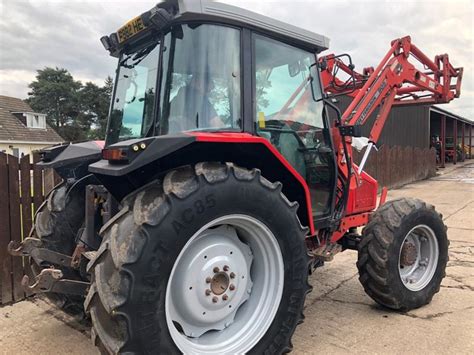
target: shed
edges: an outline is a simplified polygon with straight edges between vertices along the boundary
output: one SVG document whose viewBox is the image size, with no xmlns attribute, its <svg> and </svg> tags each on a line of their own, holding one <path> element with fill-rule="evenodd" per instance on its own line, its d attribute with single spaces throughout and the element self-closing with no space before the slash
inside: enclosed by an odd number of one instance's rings
<svg viewBox="0 0 474 355">
<path fill-rule="evenodd" d="M 430 106 L 430 130 L 431 144 L 435 146 L 439 152 L 439 156 L 438 163 L 441 168 L 445 167 L 446 162 L 451 162 L 455 164 L 459 161 L 463 161 L 467 158 L 472 158 L 472 147 L 474 143 L 472 134 L 474 123 L 473 121 L 436 106 Z"/>
<path fill-rule="evenodd" d="M 414 106 L 400 106 L 393 107 L 385 125 L 378 143 L 379 152 L 372 152 L 366 167 L 367 172 L 379 180 L 380 185 L 393 187 L 402 185 L 406 183 L 430 177 L 435 175 L 437 167 L 443 168 L 447 162 L 455 163 L 472 157 L 472 146 L 474 142 L 472 138 L 472 133 L 474 122 L 437 106 L 424 105 Z M 331 99 L 343 113 L 353 99 L 347 96 L 341 96 Z M 362 130 L 364 136 L 368 136 L 377 114 L 376 111 L 367 121 Z M 354 159 L 356 163 L 360 160 L 362 153 L 354 152 Z"/>
</svg>

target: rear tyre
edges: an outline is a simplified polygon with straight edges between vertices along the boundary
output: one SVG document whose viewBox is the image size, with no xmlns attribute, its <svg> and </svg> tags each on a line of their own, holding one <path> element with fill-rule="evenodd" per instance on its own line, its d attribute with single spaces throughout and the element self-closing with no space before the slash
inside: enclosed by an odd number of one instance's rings
<svg viewBox="0 0 474 355">
<path fill-rule="evenodd" d="M 75 240 L 76 236 L 84 221 L 84 189 L 69 189 L 67 183 L 62 183 L 55 188 L 48 196 L 46 200 L 40 207 L 35 217 L 34 226 L 34 232 L 38 238 L 42 240 L 44 248 L 67 255 L 72 255 L 76 245 Z M 83 305 L 84 297 L 74 295 L 70 295 L 55 293 L 46 293 L 47 297 L 68 314 L 77 315 L 83 313 Z M 80 273 L 76 270 L 62 266 L 54 266 L 62 271 L 65 279 L 81 280 Z M 32 271 L 35 276 L 39 274 L 43 268 L 50 268 L 50 264 L 39 265 L 30 257 L 30 263 Z"/>
<path fill-rule="evenodd" d="M 261 176 L 258 170 L 250 171 L 230 164 L 200 163 L 194 168 L 188 166 L 169 172 L 162 182 L 153 182 L 124 200 L 124 206 L 104 234 L 103 243 L 89 265 L 93 281 L 84 305 L 91 315 L 93 326 L 92 335 L 94 343 L 102 350 L 111 353 L 192 353 L 211 354 L 256 352 L 281 353 L 291 351 L 291 337 L 297 324 L 301 323 L 305 297 L 310 288 L 307 282 L 309 261 L 304 241 L 306 230 L 301 225 L 296 214 L 298 204 L 289 202 L 281 192 L 281 183 L 273 184 Z"/>
<path fill-rule="evenodd" d="M 368 224 L 362 232 L 363 236 L 359 246 L 359 250 L 357 266 L 359 271 L 359 279 L 367 294 L 379 304 L 397 310 L 406 311 L 417 308 L 429 303 L 434 295 L 439 291 L 441 282 L 445 275 L 445 270 L 448 259 L 448 247 L 449 243 L 446 232 L 447 228 L 442 221 L 442 216 L 435 211 L 434 207 L 416 199 L 404 198 L 387 202 L 373 214 Z"/>
</svg>

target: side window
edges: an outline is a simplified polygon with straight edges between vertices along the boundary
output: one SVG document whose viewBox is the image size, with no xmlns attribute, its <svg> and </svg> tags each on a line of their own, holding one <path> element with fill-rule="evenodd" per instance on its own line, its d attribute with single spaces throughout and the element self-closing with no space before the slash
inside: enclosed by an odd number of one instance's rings
<svg viewBox="0 0 474 355">
<path fill-rule="evenodd" d="M 334 189 L 334 163 L 329 136 L 329 132 L 324 123 L 323 116 L 324 106 L 322 102 L 316 102 L 312 99 L 310 77 L 310 65 L 316 61 L 315 54 L 260 35 L 254 35 L 253 39 L 254 53 L 254 94 L 254 116 L 257 133 L 271 142 L 302 177 L 306 179 L 310 188 L 315 217 L 323 217 L 329 213 Z"/>
<path fill-rule="evenodd" d="M 313 132 L 324 128 L 322 116 L 323 104 L 312 100 L 309 78 L 310 74 L 309 67 L 315 60 L 314 54 L 262 36 L 254 35 L 255 59 L 255 86 L 256 100 L 255 107 L 255 117 L 258 128 L 267 128 L 271 129 L 282 128 L 288 128 L 298 133 L 306 147 L 310 147 L 319 142 L 313 140 Z"/>
</svg>

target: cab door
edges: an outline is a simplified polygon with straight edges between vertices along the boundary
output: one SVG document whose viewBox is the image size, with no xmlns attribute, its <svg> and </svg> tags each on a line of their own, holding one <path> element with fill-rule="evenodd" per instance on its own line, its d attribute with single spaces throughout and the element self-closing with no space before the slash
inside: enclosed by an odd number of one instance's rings
<svg viewBox="0 0 474 355">
<path fill-rule="evenodd" d="M 253 46 L 253 66 L 254 120 L 257 134 L 269 140 L 286 159 L 307 181 L 311 194 L 314 220 L 318 220 L 330 216 L 335 188 L 335 168 L 334 155 L 323 103 L 314 101 L 311 94 L 310 65 L 316 61 L 315 54 L 305 50 L 258 34 L 253 34 L 252 40 Z"/>
</svg>

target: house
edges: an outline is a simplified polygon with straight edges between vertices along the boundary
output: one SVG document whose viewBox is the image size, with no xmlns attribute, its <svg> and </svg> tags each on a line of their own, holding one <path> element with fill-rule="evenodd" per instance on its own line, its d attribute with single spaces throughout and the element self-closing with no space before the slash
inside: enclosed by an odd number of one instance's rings
<svg viewBox="0 0 474 355">
<path fill-rule="evenodd" d="M 0 151 L 19 157 L 29 154 L 33 151 L 52 145 L 64 142 L 64 139 L 49 126 L 46 122 L 46 114 L 33 112 L 32 108 L 24 101 L 18 98 L 4 96 L 0 95 Z"/>
</svg>

